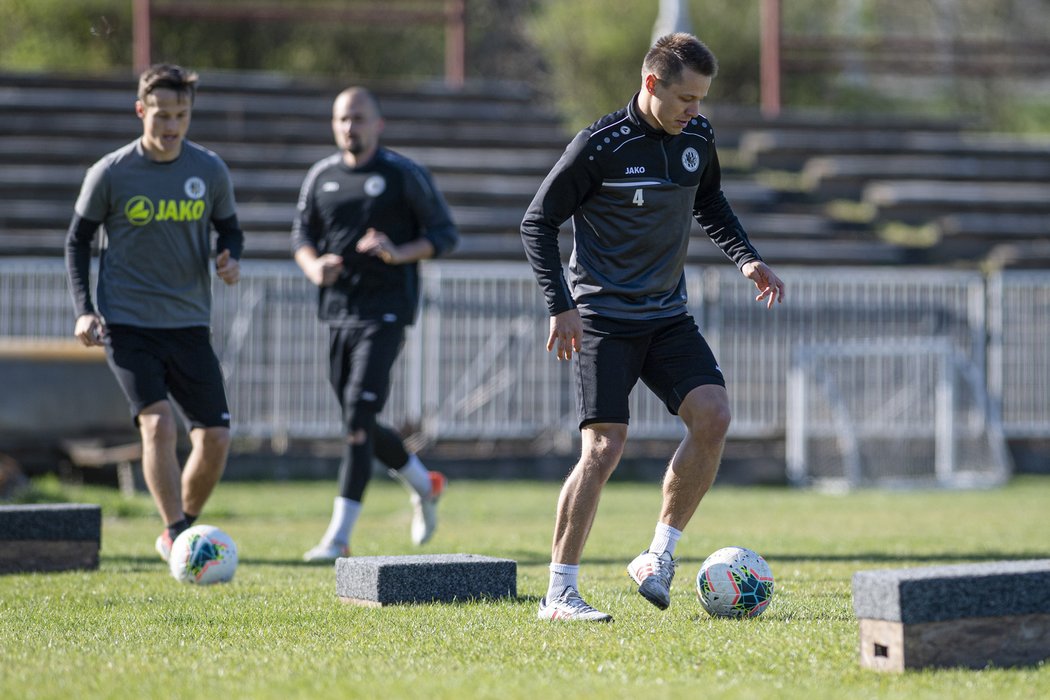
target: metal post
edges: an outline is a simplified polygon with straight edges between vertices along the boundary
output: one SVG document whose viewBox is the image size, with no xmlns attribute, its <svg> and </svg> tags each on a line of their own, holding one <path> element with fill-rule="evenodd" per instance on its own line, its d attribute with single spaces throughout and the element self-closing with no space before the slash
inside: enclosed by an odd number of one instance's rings
<svg viewBox="0 0 1050 700">
<path fill-rule="evenodd" d="M 686 0 L 659 0 L 659 9 L 657 18 L 653 28 L 652 43 L 664 35 L 677 32 L 692 32 Z"/>
<path fill-rule="evenodd" d="M 151 15 L 150 0 L 133 0 L 132 44 L 133 60 L 133 66 L 135 74 L 140 74 L 148 68 L 151 63 Z"/>
<path fill-rule="evenodd" d="M 761 0 L 760 98 L 762 114 L 768 118 L 777 117 L 781 108 L 781 90 L 780 39 L 781 24 L 780 13 L 780 0 Z"/>
<path fill-rule="evenodd" d="M 452 88 L 460 89 L 464 87 L 465 81 L 466 47 L 466 0 L 445 0 L 446 22 L 445 79 L 447 85 Z"/>
</svg>

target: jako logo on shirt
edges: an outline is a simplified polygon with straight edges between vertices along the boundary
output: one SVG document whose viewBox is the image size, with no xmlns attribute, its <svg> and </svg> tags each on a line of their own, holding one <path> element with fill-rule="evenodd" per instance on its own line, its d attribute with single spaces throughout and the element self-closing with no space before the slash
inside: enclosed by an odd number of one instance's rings
<svg viewBox="0 0 1050 700">
<path fill-rule="evenodd" d="M 200 220 L 203 216 L 206 208 L 204 200 L 158 200 L 156 205 L 146 196 L 139 195 L 129 199 L 124 209 L 125 216 L 132 225 L 143 226 L 155 221 L 174 221 L 179 222 Z"/>
</svg>

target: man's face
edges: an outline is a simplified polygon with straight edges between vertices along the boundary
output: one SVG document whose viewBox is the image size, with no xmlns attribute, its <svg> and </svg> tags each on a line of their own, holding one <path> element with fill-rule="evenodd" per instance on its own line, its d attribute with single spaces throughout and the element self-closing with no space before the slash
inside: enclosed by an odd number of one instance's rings
<svg viewBox="0 0 1050 700">
<path fill-rule="evenodd" d="M 188 94 L 165 88 L 158 88 L 141 100 L 136 102 L 136 112 L 143 123 L 142 146 L 151 159 L 159 161 L 169 161 L 178 158 L 190 124 L 192 104 Z"/>
<path fill-rule="evenodd" d="M 364 160 L 371 156 L 378 144 L 378 140 L 384 124 L 373 101 L 364 93 L 353 93 L 339 96 L 333 106 L 332 128 L 335 140 L 340 149 L 353 155 L 356 160 Z"/>
<path fill-rule="evenodd" d="M 652 125 L 672 135 L 680 134 L 690 121 L 699 114 L 701 101 L 706 97 L 712 82 L 712 78 L 685 68 L 677 81 L 670 83 L 650 74 L 645 78 L 645 87 L 650 93 L 650 115 L 656 123 Z"/>
</svg>

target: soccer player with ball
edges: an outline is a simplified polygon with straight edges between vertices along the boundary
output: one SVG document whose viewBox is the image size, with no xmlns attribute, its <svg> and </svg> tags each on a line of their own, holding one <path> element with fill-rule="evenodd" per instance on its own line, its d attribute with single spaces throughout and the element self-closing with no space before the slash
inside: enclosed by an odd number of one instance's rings
<svg viewBox="0 0 1050 700">
<path fill-rule="evenodd" d="M 197 519 L 225 469 L 230 439 L 230 417 L 222 372 L 210 342 L 211 304 L 210 252 L 212 227 L 217 231 L 215 273 L 229 286 L 239 281 L 243 235 L 236 216 L 233 186 L 226 166 L 217 155 L 187 140 L 198 75 L 175 65 L 158 64 L 141 74 L 135 110 L 143 125 L 142 137 L 102 158 L 88 170 L 76 204 L 66 243 L 66 263 L 76 314 L 74 334 L 85 346 L 105 346 L 108 363 L 128 399 L 142 442 L 144 479 L 166 526 L 154 543 L 159 554 L 167 562 L 173 541 Z M 192 448 L 181 474 L 176 451 L 177 428 L 173 400 L 187 419 Z M 93 305 L 89 279 L 92 241 L 99 226 L 105 226 L 97 288 L 98 309 Z"/>
<path fill-rule="evenodd" d="M 544 293 L 551 318 L 547 348 L 561 360 L 577 359 L 574 370 L 582 454 L 563 486 L 557 505 L 548 590 L 539 603 L 539 619 L 609 621 L 613 618 L 585 602 L 578 589 L 578 568 L 603 487 L 621 459 L 627 435 L 629 393 L 639 378 L 685 423 L 686 435 L 670 461 L 662 483 L 662 505 L 651 544 L 626 567 L 643 597 L 662 610 L 668 607 L 675 568 L 674 551 L 679 538 L 716 476 L 730 419 L 725 380 L 713 354 L 687 310 L 684 270 L 693 217 L 758 290 L 757 299 L 771 307 L 784 299 L 784 284 L 760 257 L 721 191 L 720 170 L 712 127 L 699 110 L 718 68 L 714 55 L 700 40 L 690 34 L 676 33 L 659 38 L 644 57 L 640 90 L 625 108 L 601 118 L 576 136 L 543 182 L 520 225 L 526 253 Z M 559 226 L 572 217 L 575 243 L 565 281 L 558 246 Z"/>
</svg>

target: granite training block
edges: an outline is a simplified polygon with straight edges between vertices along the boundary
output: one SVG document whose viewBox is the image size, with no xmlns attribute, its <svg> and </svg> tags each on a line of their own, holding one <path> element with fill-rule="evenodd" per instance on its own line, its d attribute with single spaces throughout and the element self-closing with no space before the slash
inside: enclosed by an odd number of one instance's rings
<svg viewBox="0 0 1050 700">
<path fill-rule="evenodd" d="M 336 560 L 336 592 L 342 601 L 358 604 L 376 606 L 404 603 L 463 601 L 480 598 L 516 597 L 516 561 L 469 554 L 442 554 L 340 558 Z"/>
<path fill-rule="evenodd" d="M 863 571 L 855 573 L 852 581 L 854 610 L 860 625 L 861 665 L 878 670 L 896 671 L 928 667 L 962 667 L 1009 666 L 1032 664 L 1050 657 L 1050 560 L 1022 560 L 990 563 Z"/>
<path fill-rule="evenodd" d="M 101 536 L 101 510 L 98 505 L 82 504 L 45 504 L 41 505 L 0 505 L 0 573 L 44 571 L 61 571 L 75 569 L 98 569 Z"/>
</svg>

